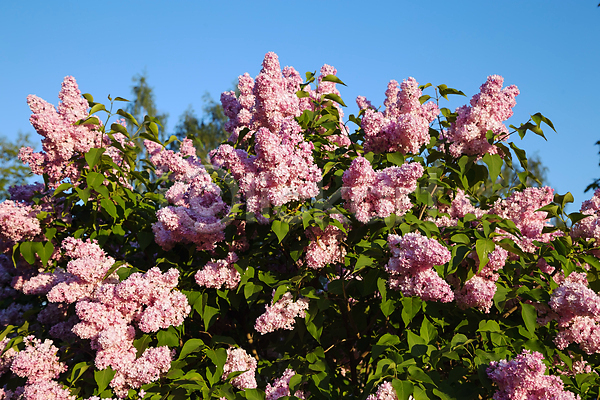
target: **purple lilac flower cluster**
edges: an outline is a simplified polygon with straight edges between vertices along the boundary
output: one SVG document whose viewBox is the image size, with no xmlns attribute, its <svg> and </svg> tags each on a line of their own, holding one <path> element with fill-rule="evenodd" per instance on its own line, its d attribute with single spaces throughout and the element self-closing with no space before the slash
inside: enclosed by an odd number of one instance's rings
<svg viewBox="0 0 600 400">
<path fill-rule="evenodd" d="M 228 213 L 229 208 L 222 199 L 220 189 L 213 181 L 197 157 L 191 140 L 183 139 L 179 152 L 164 149 L 160 144 L 147 140 L 144 143 L 150 155 L 150 160 L 157 168 L 157 173 L 161 174 L 170 172 L 170 179 L 175 182 L 166 193 L 165 197 L 171 205 L 160 209 L 157 213 L 157 222 L 153 224 L 153 230 L 156 242 L 167 251 L 177 243 L 190 243 L 196 245 L 198 250 L 212 250 L 216 243 L 224 239 L 224 233 L 225 225 L 221 219 Z"/>
<path fill-rule="evenodd" d="M 396 152 L 417 154 L 421 146 L 428 143 L 430 139 L 429 125 L 439 113 L 439 107 L 432 101 L 421 104 L 419 100 L 422 94 L 417 82 L 414 78 L 410 77 L 402 82 L 399 90 L 397 81 L 393 80 L 389 82 L 384 103 L 386 109 L 382 112 L 376 111 L 364 97 L 357 98 L 357 103 L 361 109 L 365 110 L 361 125 L 365 135 L 364 149 L 375 153 Z"/>
<path fill-rule="evenodd" d="M 375 217 L 385 218 L 393 213 L 400 216 L 405 214 L 413 206 L 407 195 L 415 191 L 418 179 L 424 171 L 420 163 L 408 163 L 401 166 L 388 167 L 380 171 L 374 171 L 370 163 L 366 158 L 359 156 L 353 160 L 349 168 L 343 174 L 342 198 L 346 201 L 345 206 L 349 211 L 353 213 L 360 222 L 366 223 Z"/>
<path fill-rule="evenodd" d="M 471 155 L 498 154 L 497 146 L 490 144 L 486 137 L 487 131 L 492 131 L 494 135 L 505 141 L 508 136 L 508 128 L 502 123 L 513 115 L 512 109 L 516 104 L 515 98 L 519 93 L 518 87 L 512 85 L 502 89 L 503 79 L 500 75 L 493 75 L 488 77 L 486 81 L 480 88 L 480 92 L 472 97 L 469 105 L 460 106 L 456 111 L 458 115 L 448 131 L 444 132 L 444 136 L 449 144 L 448 150 L 452 156 L 459 157 L 464 154 Z"/>
<path fill-rule="evenodd" d="M 392 254 L 386 267 L 389 274 L 389 285 L 392 289 L 399 290 L 406 296 L 417 296 L 427 301 L 433 301 L 450 302 L 454 299 L 454 295 L 449 284 L 440 277 L 433 267 L 437 265 L 443 265 L 451 260 L 451 252 L 434 239 L 423 236 L 415 232 L 401 236 L 392 234 L 388 235 L 388 246 Z"/>
<path fill-rule="evenodd" d="M 557 376 L 549 375 L 545 375 L 546 370 L 546 366 L 543 361 L 544 357 L 541 353 L 524 350 L 511 361 L 504 360 L 491 362 L 487 370 L 488 377 L 498 385 L 499 389 L 493 396 L 493 400 L 537 399 L 560 400 L 580 400 L 580 397 L 571 392 L 564 390 L 564 386 L 562 380 Z"/>
</svg>

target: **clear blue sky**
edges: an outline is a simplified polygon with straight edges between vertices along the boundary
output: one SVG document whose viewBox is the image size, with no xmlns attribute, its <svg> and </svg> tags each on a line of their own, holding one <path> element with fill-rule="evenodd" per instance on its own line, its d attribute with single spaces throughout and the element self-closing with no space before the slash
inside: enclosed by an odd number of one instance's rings
<svg viewBox="0 0 600 400">
<path fill-rule="evenodd" d="M 28 121 L 27 94 L 36 94 L 56 105 L 62 78 L 73 74 L 83 92 L 92 93 L 97 101 L 105 100 L 107 95 L 129 97 L 133 76 L 145 70 L 154 89 L 159 110 L 170 114 L 166 129 L 172 130 L 188 104 L 201 111 L 202 95 L 207 91 L 216 100 L 222 91 L 230 89 L 237 76 L 246 72 L 256 76 L 265 53 L 272 50 L 279 55 L 281 64 L 294 66 L 300 73 L 317 70 L 325 63 L 336 66 L 339 77 L 349 85 L 340 91 L 349 108 L 345 114 L 356 112 L 354 100 L 357 95 L 365 95 L 376 105 L 382 105 L 387 82 L 413 76 L 420 83 L 446 84 L 464 91 L 470 98 L 490 74 L 505 76 L 505 84 L 516 84 L 521 91 L 511 123 L 517 125 L 539 110 L 554 122 L 558 133 L 548 132 L 548 142 L 534 135 L 524 141 L 516 140 L 529 154 L 537 152 L 549 170 L 549 183 L 559 193 L 572 192 L 576 201 L 569 211 L 576 211 L 582 201 L 590 197 L 582 191 L 595 178 L 600 177 L 598 147 L 593 144 L 600 139 L 600 9 L 594 0 L 410 1 L 258 1 L 129 0 L 94 2 L 75 1 L 1 0 L 0 8 L 0 135 L 14 137 L 18 131 L 35 133 Z M 465 102 L 467 98 L 458 98 L 448 105 L 451 109 Z"/>
</svg>

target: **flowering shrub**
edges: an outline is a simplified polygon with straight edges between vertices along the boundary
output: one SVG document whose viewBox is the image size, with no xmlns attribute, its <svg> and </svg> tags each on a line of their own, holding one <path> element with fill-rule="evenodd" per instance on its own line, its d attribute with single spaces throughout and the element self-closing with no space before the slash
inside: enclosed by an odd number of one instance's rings
<svg viewBox="0 0 600 400">
<path fill-rule="evenodd" d="M 30 95 L 33 128 L 43 137 L 42 152 L 22 149 L 21 158 L 44 182 L 10 189 L 11 198 L 0 204 L 0 399 L 227 399 L 491 399 L 591 399 L 600 396 L 600 275 L 598 215 L 600 191 L 578 212 L 564 213 L 573 196 L 556 194 L 550 187 L 526 187 L 534 176 L 527 169 L 526 153 L 510 141 L 514 133 L 541 135 L 551 121 L 538 112 L 522 125 L 506 127 L 519 90 L 490 75 L 470 103 L 453 111 L 444 106 L 448 96 L 464 94 L 444 85 L 419 85 L 413 77 L 389 82 L 383 111 L 361 96 L 356 100 L 360 110 L 345 121 L 336 68 L 327 65 L 303 79 L 293 67 L 282 68 L 275 53 L 267 53 L 259 76 L 240 75 L 238 91 L 221 95 L 231 137 L 210 153 L 211 165 L 203 165 L 188 137 L 175 152 L 158 140 L 158 120 L 148 115 L 140 122 L 117 106 L 124 98 L 110 99 L 110 108 L 81 93 L 73 77 L 65 78 L 57 106 Z M 507 187 L 501 172 L 519 165 L 517 186 Z M 134 145 L 144 139 L 148 159 L 140 160 Z"/>
</svg>

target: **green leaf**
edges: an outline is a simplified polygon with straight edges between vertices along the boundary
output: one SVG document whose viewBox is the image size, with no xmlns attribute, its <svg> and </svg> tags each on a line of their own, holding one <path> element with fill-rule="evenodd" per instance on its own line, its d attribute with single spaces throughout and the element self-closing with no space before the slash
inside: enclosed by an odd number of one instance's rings
<svg viewBox="0 0 600 400">
<path fill-rule="evenodd" d="M 272 224 L 272 231 L 277 235 L 279 242 L 280 244 L 289 231 L 289 224 L 286 222 L 279 220 L 275 220 Z"/>
<path fill-rule="evenodd" d="M 113 378 L 116 372 L 110 367 L 105 368 L 107 369 L 102 370 L 98 370 L 94 371 L 94 377 L 96 382 L 98 386 L 98 393 L 102 392 L 106 389 Z"/>
<path fill-rule="evenodd" d="M 408 372 L 410 377 L 417 381 L 418 381 L 435 385 L 433 381 L 430 376 L 425 373 L 422 369 L 413 365 L 408 367 Z"/>
<path fill-rule="evenodd" d="M 109 199 L 103 198 L 100 202 L 102 209 L 106 211 L 106 212 L 115 219 L 119 218 L 118 217 L 116 207 L 113 202 Z"/>
<path fill-rule="evenodd" d="M 455 243 L 470 244 L 470 240 L 468 236 L 464 234 L 454 234 L 450 239 L 451 241 Z"/>
<path fill-rule="evenodd" d="M 77 364 L 72 368 L 70 375 L 68 379 L 69 384 L 71 385 L 80 378 L 83 373 L 90 367 L 90 363 L 89 365 L 88 362 L 81 362 Z"/>
<path fill-rule="evenodd" d="M 346 84 L 341 81 L 337 76 L 331 74 L 323 77 L 322 77 L 321 81 L 335 82 L 336 83 L 346 86 Z"/>
<path fill-rule="evenodd" d="M 535 308 L 532 304 L 522 303 L 521 306 L 521 314 L 526 327 L 528 331 L 534 335 L 537 324 L 537 312 Z"/>
<path fill-rule="evenodd" d="M 89 167 L 92 168 L 96 165 L 101 158 L 105 150 L 104 148 L 91 148 L 85 155 L 85 159 Z"/>
<path fill-rule="evenodd" d="M 136 353 L 136 357 L 139 358 L 149 346 L 152 341 L 152 339 L 149 334 L 144 334 L 139 338 L 134 340 L 133 344 L 137 351 Z"/>
<path fill-rule="evenodd" d="M 111 123 L 111 129 L 112 131 L 121 133 L 125 135 L 128 135 L 127 128 L 122 125 L 117 123 L 113 123 L 112 125 Z"/>
<path fill-rule="evenodd" d="M 494 251 L 495 247 L 495 242 L 491 239 L 478 239 L 476 243 L 476 251 L 480 262 L 479 266 L 479 270 L 486 266 L 488 262 L 488 254 L 493 251 Z"/>
<path fill-rule="evenodd" d="M 158 138 L 158 126 L 155 122 L 151 122 L 148 124 L 148 128 L 155 138 Z"/>
<path fill-rule="evenodd" d="M 70 189 L 73 188 L 73 185 L 69 183 L 65 182 L 66 183 L 62 183 L 59 187 L 54 190 L 53 196 L 55 196 L 60 193 Z"/>
<path fill-rule="evenodd" d="M 406 297 L 408 298 L 403 298 L 401 302 L 403 306 L 402 311 L 402 318 L 406 326 L 408 326 L 412 320 L 417 314 L 421 310 L 422 302 L 420 298 L 416 297 Z"/>
<path fill-rule="evenodd" d="M 374 260 L 370 257 L 367 256 L 363 254 L 361 254 L 358 258 L 358 259 L 354 268 L 354 272 L 361 271 L 364 267 L 372 265 Z"/>
<path fill-rule="evenodd" d="M 29 242 L 24 242 L 20 244 L 19 248 L 20 252 L 23 257 L 30 265 L 34 264 L 36 259 L 35 255 L 35 251 L 33 246 L 35 242 L 33 242 L 27 241 Z"/>
<path fill-rule="evenodd" d="M 330 93 L 325 95 L 324 94 L 323 98 L 335 101 L 336 102 L 345 107 L 346 107 L 346 105 L 338 94 Z"/>
<path fill-rule="evenodd" d="M 400 343 L 400 340 L 398 336 L 387 333 L 381 337 L 373 347 L 371 356 L 374 361 L 387 349 Z"/>
<path fill-rule="evenodd" d="M 424 318 L 420 328 L 420 336 L 425 339 L 427 343 L 431 342 L 433 340 L 437 337 L 437 330 L 434 325 L 430 322 L 428 318 Z"/>
<path fill-rule="evenodd" d="M 401 166 L 404 164 L 404 156 L 403 154 L 399 152 L 394 152 L 396 153 L 389 153 L 386 155 L 386 159 L 390 162 L 394 164 L 394 165 Z"/>
<path fill-rule="evenodd" d="M 489 174 L 492 183 L 496 182 L 498 175 L 500 174 L 503 163 L 501 156 L 497 154 L 490 155 L 492 154 L 486 154 L 482 157 L 484 162 L 488 167 Z"/>
<path fill-rule="evenodd" d="M 200 339 L 193 338 L 186 341 L 181 350 L 180 354 L 178 358 L 180 360 L 184 358 L 188 355 L 199 350 L 200 350 L 205 347 L 205 346 L 204 342 Z"/>
<path fill-rule="evenodd" d="M 408 381 L 401 381 L 395 378 L 394 378 L 391 383 L 394 389 L 399 400 L 406 400 L 410 399 L 412 394 L 414 390 L 414 386 L 412 382 Z"/>
<path fill-rule="evenodd" d="M 50 242 L 43 243 L 41 242 L 33 242 L 33 250 L 37 253 L 41 260 L 43 265 L 46 266 L 48 261 L 52 255 L 54 251 L 54 245 Z"/>
<path fill-rule="evenodd" d="M 265 392 L 261 390 L 255 389 L 244 389 L 245 398 L 249 400 L 264 400 L 265 398 Z"/>
<path fill-rule="evenodd" d="M 90 108 L 89 115 L 91 115 L 97 112 L 98 111 L 102 110 L 106 111 L 105 107 L 103 104 L 97 103 L 99 104 L 95 104 L 91 109 Z"/>
<path fill-rule="evenodd" d="M 157 332 L 158 346 L 179 347 L 179 338 L 175 329 L 172 325 L 166 330 L 161 330 Z"/>
<path fill-rule="evenodd" d="M 93 171 L 88 173 L 86 177 L 86 182 L 88 186 L 94 189 L 96 189 L 101 186 L 104 183 L 105 177 L 101 174 Z"/>
</svg>

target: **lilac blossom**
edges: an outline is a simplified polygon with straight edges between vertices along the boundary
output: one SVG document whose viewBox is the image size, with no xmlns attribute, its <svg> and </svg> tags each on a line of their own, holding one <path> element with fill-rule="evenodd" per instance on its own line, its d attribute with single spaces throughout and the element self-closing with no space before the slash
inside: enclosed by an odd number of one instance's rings
<svg viewBox="0 0 600 400">
<path fill-rule="evenodd" d="M 310 241 L 309 245 L 305 248 L 306 256 L 306 264 L 309 268 L 320 269 L 329 264 L 338 263 L 343 262 L 346 252 L 341 243 L 347 236 L 340 228 L 334 225 L 329 225 L 323 230 L 318 227 L 309 227 L 305 232 Z M 337 220 L 342 220 L 342 214 L 332 214 L 331 217 Z"/>
<path fill-rule="evenodd" d="M 391 167 L 378 171 L 374 171 L 370 163 L 366 158 L 359 156 L 353 160 L 349 168 L 343 174 L 342 198 L 346 201 L 346 208 L 353 213 L 360 222 L 366 223 L 375 217 L 385 218 L 393 213 L 400 216 L 405 214 L 412 206 L 408 194 L 415 192 L 417 181 L 422 175 L 424 171 L 420 163 L 412 163 L 404 164 L 400 167 Z"/>
<path fill-rule="evenodd" d="M 287 396 L 291 396 L 292 394 L 290 393 L 289 384 L 291 377 L 297 374 L 290 368 L 286 369 L 281 377 L 276 379 L 272 384 L 268 384 L 265 390 L 266 396 L 266 400 L 276 400 L 282 397 Z M 305 395 L 303 391 L 299 390 L 293 394 L 294 396 L 300 399 L 305 399 Z"/>
<path fill-rule="evenodd" d="M 225 260 L 212 260 L 205 265 L 203 269 L 198 271 L 195 275 L 195 280 L 198 285 L 210 288 L 221 288 L 224 284 L 227 289 L 235 289 L 239 283 L 241 279 L 240 273 L 236 269 L 233 264 L 238 261 L 238 257 L 235 252 L 230 252 Z"/>
<path fill-rule="evenodd" d="M 240 348 L 231 348 L 227 350 L 227 359 L 223 369 L 222 379 L 225 380 L 231 372 L 244 371 L 245 372 L 231 380 L 231 384 L 239 389 L 253 389 L 257 387 L 256 377 L 255 377 L 257 365 L 257 361 L 253 358 L 244 350 Z"/>
<path fill-rule="evenodd" d="M 211 178 L 200 161 L 195 155 L 195 151 L 189 138 L 183 140 L 179 153 L 164 149 L 160 144 L 147 140 L 144 143 L 149 152 L 151 161 L 157 168 L 157 173 L 161 174 L 170 172 L 170 178 L 176 183 L 166 192 L 166 199 L 171 205 L 161 209 L 157 213 L 157 222 L 153 224 L 152 228 L 155 235 L 155 240 L 164 250 L 169 250 L 177 243 L 192 243 L 200 250 L 212 250 L 216 243 L 223 240 L 225 225 L 221 219 L 228 213 L 229 208 L 222 200 L 220 188 L 212 182 Z"/>
<path fill-rule="evenodd" d="M 394 80 L 390 81 L 386 93 L 385 110 L 381 112 L 374 110 L 369 102 L 362 97 L 356 98 L 360 108 L 366 110 L 361 125 L 365 135 L 364 149 L 375 153 L 396 152 L 417 154 L 421 146 L 430 142 L 429 125 L 439 113 L 437 105 L 432 101 L 421 104 L 419 100 L 422 94 L 415 79 L 411 77 L 403 81 L 398 91 L 398 82 Z"/>
<path fill-rule="evenodd" d="M 451 252 L 434 239 L 425 237 L 415 232 L 401 236 L 392 234 L 388 235 L 388 246 L 392 255 L 385 269 L 390 274 L 389 285 L 392 289 L 399 290 L 406 296 L 417 296 L 426 301 L 434 301 L 449 302 L 454 299 L 454 295 L 448 283 L 439 276 L 433 267 L 437 265 L 443 265 L 451 260 Z"/>
<path fill-rule="evenodd" d="M 305 317 L 306 311 L 309 307 L 309 303 L 306 299 L 302 298 L 294 302 L 291 293 L 287 292 L 276 302 L 265 306 L 265 313 L 258 317 L 255 324 L 255 330 L 263 335 L 280 329 L 294 330 L 295 317 Z"/>
<path fill-rule="evenodd" d="M 557 376 L 549 375 L 545 375 L 546 370 L 546 366 L 543 361 L 543 355 L 538 352 L 532 352 L 528 350 L 524 350 L 511 361 L 504 360 L 491 362 L 487 370 L 488 377 L 498 385 L 498 389 L 492 398 L 496 400 L 533 399 L 564 400 L 580 400 L 579 396 L 564 390 L 564 386 L 562 380 Z"/>
<path fill-rule="evenodd" d="M 480 88 L 480 93 L 473 96 L 470 102 L 470 106 L 465 105 L 456 109 L 457 117 L 448 131 L 443 134 L 449 145 L 448 149 L 451 155 L 457 158 L 464 154 L 471 155 L 498 154 L 499 150 L 495 145 L 489 144 L 486 135 L 489 130 L 501 140 L 506 140 L 508 136 L 508 128 L 502 123 L 513 115 L 512 109 L 516 104 L 515 98 L 519 93 L 518 87 L 512 85 L 502 89 L 503 79 L 500 75 L 493 75 L 488 77 L 486 81 Z"/>
</svg>

